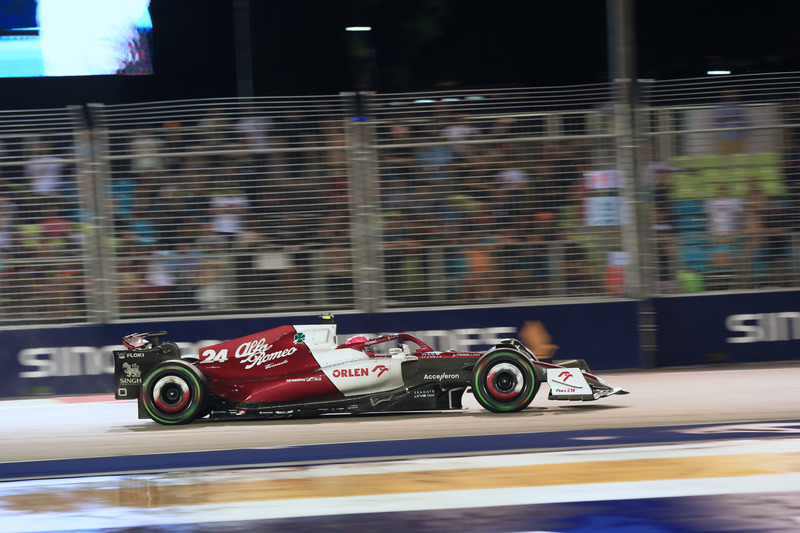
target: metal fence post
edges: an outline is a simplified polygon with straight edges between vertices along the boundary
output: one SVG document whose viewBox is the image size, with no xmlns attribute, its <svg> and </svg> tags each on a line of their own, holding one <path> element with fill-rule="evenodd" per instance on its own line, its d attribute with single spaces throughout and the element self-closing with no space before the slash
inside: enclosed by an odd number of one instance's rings
<svg viewBox="0 0 800 533">
<path fill-rule="evenodd" d="M 94 204 L 92 225 L 93 229 L 90 253 L 93 262 L 96 266 L 96 275 L 93 282 L 95 291 L 93 301 L 96 306 L 93 311 L 99 322 L 110 322 L 119 316 L 114 286 L 114 273 L 115 257 L 110 245 L 113 233 L 113 222 L 109 211 L 111 200 L 109 196 L 111 187 L 108 163 L 109 136 L 104 121 L 104 104 L 88 104 L 87 109 L 87 117 L 91 123 L 93 137 L 90 168 L 94 195 L 93 200 Z"/>
<path fill-rule="evenodd" d="M 349 159 L 350 171 L 349 190 L 352 213 L 351 236 L 353 247 L 353 277 L 356 308 L 364 312 L 372 313 L 380 310 L 382 289 L 381 221 L 379 212 L 380 186 L 377 169 L 373 125 L 369 120 L 372 92 L 344 93 L 343 96 L 349 100 L 349 116 L 344 118 L 348 123 L 347 131 L 352 153 Z"/>
<path fill-rule="evenodd" d="M 610 74 L 615 86 L 614 111 L 616 135 L 616 154 L 621 175 L 622 244 L 627 256 L 627 296 L 639 300 L 639 330 L 640 358 L 643 366 L 649 367 L 653 364 L 656 345 L 656 324 L 644 258 L 645 236 L 649 226 L 647 222 L 648 218 L 644 203 L 643 176 L 639 151 L 640 127 L 638 116 L 635 53 L 635 31 L 632 0 L 607 0 L 608 37 Z"/>
</svg>

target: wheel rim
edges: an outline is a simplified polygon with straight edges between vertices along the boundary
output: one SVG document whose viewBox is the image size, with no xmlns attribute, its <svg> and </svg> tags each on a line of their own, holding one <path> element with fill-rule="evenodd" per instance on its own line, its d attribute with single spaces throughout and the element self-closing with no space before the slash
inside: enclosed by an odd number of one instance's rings
<svg viewBox="0 0 800 533">
<path fill-rule="evenodd" d="M 522 371 L 515 365 L 504 362 L 492 366 L 486 374 L 485 383 L 487 391 L 496 399 L 504 401 L 509 401 L 518 397 L 524 388 L 524 377 Z"/>
<path fill-rule="evenodd" d="M 186 381 L 176 376 L 165 376 L 158 380 L 154 386 L 152 395 L 156 406 L 162 411 L 168 413 L 176 413 L 181 411 L 189 405 L 191 398 L 190 389 Z"/>
</svg>

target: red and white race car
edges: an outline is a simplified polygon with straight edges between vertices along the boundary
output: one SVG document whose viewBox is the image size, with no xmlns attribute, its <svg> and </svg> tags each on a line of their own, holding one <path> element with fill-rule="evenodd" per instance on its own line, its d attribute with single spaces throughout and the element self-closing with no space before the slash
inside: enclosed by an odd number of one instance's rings
<svg viewBox="0 0 800 533">
<path fill-rule="evenodd" d="M 593 400 L 628 391 L 613 387 L 592 373 L 582 358 L 551 363 L 541 361 L 518 340 L 504 340 L 487 352 L 436 351 L 412 334 L 398 333 L 375 338 L 355 337 L 340 345 L 332 317 L 323 315 L 322 323 L 314 325 L 283 326 L 206 347 L 199 355 L 182 355 L 176 343 L 159 341 L 165 332 L 127 335 L 124 340 L 127 350 L 115 351 L 115 399 L 138 399 L 139 418 L 150 418 L 161 424 L 183 424 L 207 415 L 213 418 L 256 418 L 303 417 L 333 414 L 462 410 L 462 394 L 469 389 L 482 407 L 492 412 L 507 413 L 520 411 L 530 404 L 543 382 L 548 382 L 551 400 Z"/>
</svg>

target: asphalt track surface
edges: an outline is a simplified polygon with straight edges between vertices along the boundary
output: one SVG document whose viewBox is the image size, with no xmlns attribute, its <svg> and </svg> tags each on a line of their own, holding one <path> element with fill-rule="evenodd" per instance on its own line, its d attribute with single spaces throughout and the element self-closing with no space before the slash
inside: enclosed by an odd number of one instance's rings
<svg viewBox="0 0 800 533">
<path fill-rule="evenodd" d="M 149 420 L 138 420 L 135 402 L 106 400 L 97 402 L 53 404 L 48 401 L 0 401 L 0 427 L 7 428 L 0 443 L 2 462 L 252 448 L 279 447 L 316 444 L 389 441 L 403 439 L 527 433 L 534 434 L 568 430 L 596 430 L 795 419 L 800 417 L 800 365 L 777 365 L 757 368 L 704 369 L 600 374 L 613 386 L 620 386 L 630 391 L 630 395 L 617 395 L 593 402 L 560 402 L 547 400 L 547 387 L 543 386 L 531 405 L 524 412 L 508 415 L 493 414 L 481 409 L 470 393 L 464 395 L 465 412 L 399 415 L 341 416 L 301 420 L 231 421 L 200 420 L 185 426 L 164 427 Z"/>
<path fill-rule="evenodd" d="M 390 415 L 267 421 L 200 421 L 181 427 L 165 427 L 136 417 L 136 403 L 97 397 L 62 400 L 9 400 L 0 402 L 0 508 L 0 531 L 111 530 L 131 523 L 152 531 L 314 530 L 384 529 L 389 531 L 440 530 L 483 531 L 800 531 L 800 393 L 800 364 L 600 374 L 612 385 L 625 387 L 632 394 L 583 403 L 548 401 L 546 385 L 528 409 L 518 414 L 500 415 L 484 412 L 468 394 L 465 412 Z M 71 510 L 69 502 L 88 500 L 115 510 L 117 519 L 102 521 L 96 511 Z M 53 488 L 58 485 L 59 501 L 48 507 L 39 499 Z M 120 489 L 135 493 L 136 506 L 120 505 Z M 209 486 L 220 486 L 230 498 L 209 498 Z M 409 496 L 437 491 L 436 504 Z M 178 475 L 183 495 L 166 496 Z M 208 505 L 185 507 L 187 501 L 195 502 L 198 490 Z M 151 509 L 153 522 L 141 522 L 141 508 Z M 326 479 L 303 486 L 296 478 Z M 141 503 L 142 493 L 158 499 Z M 109 500 L 108 483 L 117 491 Z M 378 482 L 392 477 L 389 487 Z M 303 502 L 304 509 L 286 502 Z M 255 498 L 258 508 L 246 507 Z"/>
</svg>

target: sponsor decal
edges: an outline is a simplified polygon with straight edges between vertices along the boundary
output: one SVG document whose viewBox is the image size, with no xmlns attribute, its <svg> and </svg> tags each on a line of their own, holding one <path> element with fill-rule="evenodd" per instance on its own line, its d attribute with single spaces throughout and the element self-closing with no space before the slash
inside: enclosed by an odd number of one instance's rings
<svg viewBox="0 0 800 533">
<path fill-rule="evenodd" d="M 561 372 L 558 376 L 561 380 L 552 379 L 552 383 L 568 387 L 568 390 L 556 389 L 554 392 L 570 393 L 577 392 L 576 385 L 572 385 L 566 382 L 570 379 L 575 377 L 571 372 L 566 370 Z"/>
<path fill-rule="evenodd" d="M 122 364 L 122 368 L 128 378 L 137 378 L 141 377 L 141 371 L 138 364 L 131 364 L 126 362 Z"/>
<path fill-rule="evenodd" d="M 562 389 L 557 387 L 555 388 L 554 392 L 559 393 L 573 393 L 578 392 L 580 386 L 567 383 L 568 380 L 574 377 L 573 373 L 569 371 L 565 370 L 560 372 L 558 376 L 560 380 L 556 379 L 552 379 L 552 383 L 566 387 L 566 389 Z"/>
<path fill-rule="evenodd" d="M 264 366 L 264 369 L 268 369 L 286 364 L 289 362 L 288 359 L 283 359 L 282 361 L 275 363 L 271 363 Z"/>
<path fill-rule="evenodd" d="M 591 390 L 582 373 L 578 370 L 571 370 L 560 368 L 547 368 L 547 381 L 553 394 L 573 395 L 578 394 L 591 394 Z"/>
<path fill-rule="evenodd" d="M 245 343 L 239 346 L 236 350 L 234 356 L 248 369 L 279 359 L 287 357 L 296 352 L 298 348 L 294 347 L 272 352 L 268 352 L 274 345 L 267 344 L 264 337 L 258 340 Z"/>
<path fill-rule="evenodd" d="M 555 393 L 576 393 L 580 390 L 573 387 L 569 387 L 565 388 L 555 387 L 553 391 Z"/>
<path fill-rule="evenodd" d="M 298 332 L 294 337 L 294 343 L 297 344 L 301 344 L 305 342 L 306 336 L 303 332 Z"/>
<path fill-rule="evenodd" d="M 114 368 L 112 353 L 119 346 L 106 346 L 99 349 L 94 347 L 86 346 L 75 346 L 71 347 L 52 347 L 24 349 L 17 354 L 17 360 L 24 370 L 19 373 L 19 378 L 26 379 L 88 375 L 113 374 Z"/>
<path fill-rule="evenodd" d="M 774 313 L 740 314 L 730 315 L 725 318 L 725 326 L 727 330 L 738 335 L 726 338 L 726 342 L 734 344 L 747 343 L 800 340 L 800 312 L 778 312 Z"/>
<path fill-rule="evenodd" d="M 349 369 L 337 369 L 333 370 L 332 375 L 337 378 L 342 377 L 368 377 L 370 374 L 369 368 L 351 368 Z M 371 374 L 376 374 L 378 378 L 390 370 L 386 365 L 377 365 L 372 369 Z"/>
<path fill-rule="evenodd" d="M 144 358 L 145 354 L 141 352 L 129 351 L 130 352 L 122 353 L 118 354 L 118 358 L 121 360 L 136 358 Z"/>
<path fill-rule="evenodd" d="M 119 381 L 119 385 L 122 386 L 140 386 L 142 382 L 141 378 L 139 377 L 135 377 L 133 378 L 120 378 Z"/>
<path fill-rule="evenodd" d="M 369 376 L 369 368 L 350 368 L 348 369 L 337 369 L 333 370 L 332 375 L 337 378 L 344 377 L 365 377 Z"/>
<path fill-rule="evenodd" d="M 287 384 L 288 383 L 305 382 L 318 382 L 322 381 L 322 377 L 317 375 L 313 376 L 311 376 L 304 378 L 292 378 L 286 379 Z"/>
<path fill-rule="evenodd" d="M 430 380 L 438 380 L 457 379 L 461 378 L 460 374 L 455 374 L 443 373 L 441 374 L 425 374 L 423 379 Z"/>
<path fill-rule="evenodd" d="M 425 389 L 421 390 L 414 390 L 413 392 L 413 396 L 415 399 L 420 398 L 430 398 L 435 397 L 435 393 L 433 389 Z"/>
</svg>

